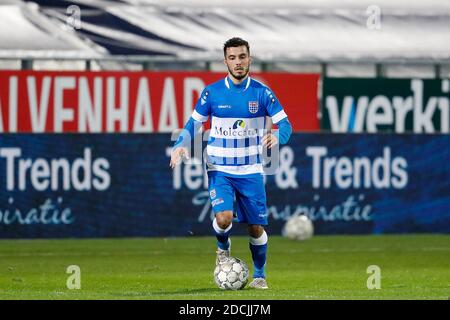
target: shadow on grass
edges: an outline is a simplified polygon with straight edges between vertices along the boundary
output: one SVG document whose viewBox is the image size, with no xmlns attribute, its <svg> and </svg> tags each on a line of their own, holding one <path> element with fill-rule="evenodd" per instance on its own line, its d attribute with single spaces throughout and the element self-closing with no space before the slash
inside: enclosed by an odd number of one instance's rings
<svg viewBox="0 0 450 320">
<path fill-rule="evenodd" d="M 128 297 L 143 297 L 162 296 L 185 295 L 200 295 L 215 294 L 213 295 L 222 294 L 226 294 L 226 292 L 232 292 L 236 293 L 236 291 L 229 290 L 225 291 L 218 288 L 208 287 L 208 288 L 188 289 L 174 290 L 172 291 L 168 290 L 163 291 L 141 292 L 132 292 L 116 293 L 111 295 L 117 296 Z M 238 291 L 240 292 L 249 290 L 246 288 Z"/>
</svg>

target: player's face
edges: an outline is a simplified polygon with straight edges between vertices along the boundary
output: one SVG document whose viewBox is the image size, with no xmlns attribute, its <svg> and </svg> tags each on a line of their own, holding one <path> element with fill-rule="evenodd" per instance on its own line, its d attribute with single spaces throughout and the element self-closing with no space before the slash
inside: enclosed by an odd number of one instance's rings
<svg viewBox="0 0 450 320">
<path fill-rule="evenodd" d="M 242 80 L 247 76 L 251 62 L 251 57 L 250 59 L 249 53 L 246 46 L 241 46 L 237 47 L 230 47 L 226 49 L 226 56 L 224 61 L 227 66 L 229 72 L 231 76 L 238 80 Z"/>
</svg>

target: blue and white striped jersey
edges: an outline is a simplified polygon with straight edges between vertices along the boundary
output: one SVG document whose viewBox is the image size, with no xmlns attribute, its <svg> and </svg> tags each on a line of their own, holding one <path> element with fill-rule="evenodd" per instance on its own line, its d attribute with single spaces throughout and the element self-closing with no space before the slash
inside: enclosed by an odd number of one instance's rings
<svg viewBox="0 0 450 320">
<path fill-rule="evenodd" d="M 267 86 L 249 77 L 240 84 L 236 85 L 227 77 L 208 86 L 203 90 L 191 117 L 196 121 L 205 123 L 211 115 L 211 128 L 207 148 L 207 171 L 219 171 L 232 176 L 238 176 L 259 173 L 263 173 L 262 160 L 262 148 L 261 139 L 264 134 L 266 116 L 270 116 L 273 123 L 277 124 L 287 116 L 275 95 Z"/>
</svg>

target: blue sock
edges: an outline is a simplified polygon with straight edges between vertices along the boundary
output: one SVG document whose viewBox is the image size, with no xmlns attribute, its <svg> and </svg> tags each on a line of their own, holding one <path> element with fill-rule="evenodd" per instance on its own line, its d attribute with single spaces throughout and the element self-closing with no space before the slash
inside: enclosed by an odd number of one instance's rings
<svg viewBox="0 0 450 320">
<path fill-rule="evenodd" d="M 262 235 L 258 238 L 254 238 L 250 237 L 249 247 L 251 251 L 252 255 L 254 270 L 253 274 L 253 278 L 265 278 L 265 269 L 267 253 L 267 246 L 268 238 L 265 230 Z"/>
<path fill-rule="evenodd" d="M 213 224 L 213 226 L 217 240 L 217 247 L 223 250 L 228 250 L 230 246 L 229 236 L 231 232 L 232 224 L 231 224 L 226 228 L 228 229 L 221 229 L 218 225 L 216 219 L 214 219 Z"/>
</svg>

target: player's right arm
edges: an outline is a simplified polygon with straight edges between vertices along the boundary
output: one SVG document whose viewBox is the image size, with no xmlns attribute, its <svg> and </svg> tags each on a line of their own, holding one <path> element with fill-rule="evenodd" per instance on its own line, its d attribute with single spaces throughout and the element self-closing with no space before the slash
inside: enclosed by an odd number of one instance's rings
<svg viewBox="0 0 450 320">
<path fill-rule="evenodd" d="M 210 113 L 210 107 L 209 90 L 205 89 L 202 93 L 197 103 L 191 116 L 182 131 L 179 137 L 175 143 L 171 154 L 170 167 L 173 169 L 176 165 L 180 163 L 183 157 L 189 160 L 189 152 L 187 147 L 192 139 L 201 127 L 203 122 L 207 121 Z"/>
</svg>

